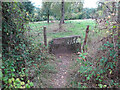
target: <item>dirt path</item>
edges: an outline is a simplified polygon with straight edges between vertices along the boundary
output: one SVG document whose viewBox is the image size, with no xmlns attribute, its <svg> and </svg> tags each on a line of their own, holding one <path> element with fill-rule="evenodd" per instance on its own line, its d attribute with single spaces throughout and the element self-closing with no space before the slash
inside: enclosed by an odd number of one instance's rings
<svg viewBox="0 0 120 90">
<path fill-rule="evenodd" d="M 56 58 L 60 60 L 61 61 L 56 63 L 57 67 L 58 74 L 57 72 L 57 74 L 53 76 L 53 80 L 51 81 L 53 81 L 52 84 L 54 88 L 65 88 L 66 85 L 68 81 L 69 74 L 69 70 L 70 66 L 73 61 L 74 57 L 73 59 L 73 53 L 71 53 L 71 52 L 66 49 L 68 48 L 63 47 L 65 48 L 60 48 L 56 50 L 55 49 L 55 54 Z"/>
</svg>

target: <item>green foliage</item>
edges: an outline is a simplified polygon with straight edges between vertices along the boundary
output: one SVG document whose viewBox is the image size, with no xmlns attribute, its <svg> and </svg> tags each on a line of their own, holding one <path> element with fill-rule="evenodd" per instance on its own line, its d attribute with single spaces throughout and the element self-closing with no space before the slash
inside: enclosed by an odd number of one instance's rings
<svg viewBox="0 0 120 90">
<path fill-rule="evenodd" d="M 52 2 L 44 2 L 42 3 L 43 7 L 42 5 L 42 10 L 41 10 L 43 15 L 47 15 L 48 13 L 51 14 L 51 8 Z"/>
<path fill-rule="evenodd" d="M 86 19 L 93 18 L 95 13 L 96 9 L 92 8 L 88 9 L 90 8 L 84 8 L 79 12 L 74 13 L 72 14 L 73 16 L 69 19 Z"/>
<path fill-rule="evenodd" d="M 31 2 L 22 2 L 22 6 L 19 8 L 22 8 L 28 12 L 30 13 L 28 14 L 32 14 L 34 10 L 34 8 L 35 8 Z"/>
<path fill-rule="evenodd" d="M 16 71 L 17 67 L 12 66 L 14 65 L 14 61 L 12 60 L 8 60 L 3 63 L 5 65 L 3 66 L 2 67 L 2 68 L 4 71 L 2 79 L 4 83 L 3 83 L 2 87 L 5 88 L 28 88 L 26 87 L 25 87 L 25 83 L 27 79 L 24 78 L 28 76 L 27 75 L 24 71 L 26 69 L 22 68 L 21 72 L 17 72 L 16 74 L 17 69 Z M 31 88 L 33 85 L 32 86 L 29 85 Z M 32 83 L 31 81 L 30 83 Z"/>
<path fill-rule="evenodd" d="M 97 84 L 95 85 L 98 86 L 100 88 L 104 88 L 113 86 L 115 87 L 119 87 L 119 85 L 114 82 L 116 81 L 112 80 L 110 83 L 112 84 L 104 84 L 105 80 L 105 78 L 109 76 L 114 74 L 113 71 L 114 73 L 116 69 L 117 71 L 117 62 L 118 58 L 117 58 L 118 56 L 116 50 L 115 52 L 113 45 L 114 47 L 113 43 L 112 43 L 106 42 L 108 43 L 105 43 L 103 47 L 107 47 L 106 48 L 102 48 L 102 50 L 106 50 L 108 51 L 106 56 L 108 57 L 102 56 L 101 59 L 97 60 L 97 67 L 93 69 L 91 66 L 93 66 L 91 62 L 90 64 L 90 61 L 83 60 L 85 59 L 85 55 L 87 55 L 87 53 L 83 53 L 83 52 L 78 56 L 81 58 L 76 60 L 81 64 L 79 65 L 81 65 L 79 70 L 77 71 L 79 72 L 81 77 L 83 77 L 83 74 L 86 79 L 86 81 L 89 81 L 94 82 L 94 80 Z M 81 81 L 84 82 L 84 80 Z"/>
<path fill-rule="evenodd" d="M 64 10 L 65 8 L 64 15 L 64 19 L 66 20 L 81 19 L 86 19 L 93 18 L 96 11 L 96 9 L 92 8 L 88 9 L 90 8 L 83 8 L 83 2 L 65 2 L 64 5 Z M 41 21 L 46 20 L 48 19 L 48 15 L 54 19 L 52 20 L 56 19 L 54 20 L 60 20 L 61 16 L 61 3 L 59 2 L 43 2 L 42 4 L 42 8 L 35 8 L 34 10 L 34 14 L 32 16 L 32 21 Z M 28 5 L 26 8 L 28 8 L 28 6 L 31 8 L 33 7 L 28 3 Z"/>
<path fill-rule="evenodd" d="M 6 88 L 28 88 L 33 87 L 33 83 L 28 80 L 26 84 L 24 81 L 20 80 L 20 78 L 15 78 L 17 79 L 13 78 L 10 78 L 12 79 L 7 79 L 9 80 L 5 82 L 8 83 L 8 87 L 7 85 Z M 22 78 L 21 77 L 21 79 L 22 79 Z"/>
<path fill-rule="evenodd" d="M 98 84 L 99 88 L 106 88 L 107 86 L 108 85 Z"/>
<path fill-rule="evenodd" d="M 57 27 L 58 23 L 55 23 L 56 27 L 54 27 L 54 23 L 47 24 L 46 22 L 34 23 L 30 23 L 29 25 L 32 30 L 30 31 L 31 33 L 34 32 L 38 33 L 39 31 L 40 35 L 40 37 L 39 35 L 41 42 L 43 39 L 43 34 L 42 36 L 43 32 L 42 30 L 44 29 L 41 27 L 46 26 L 47 27 L 47 31 L 50 31 L 47 33 L 47 37 L 48 41 L 52 39 L 52 38 L 56 38 L 68 36 L 73 35 L 80 35 L 81 37 L 85 37 L 85 33 L 86 27 L 89 23 L 90 27 L 94 27 L 95 25 L 95 21 L 91 20 L 79 21 L 75 20 L 77 21 L 71 21 L 73 20 L 70 21 L 68 20 L 64 22 L 67 24 L 64 24 L 64 28 L 68 31 L 64 32 L 55 33 L 54 35 L 53 30 L 57 28 L 59 27 Z"/>
<path fill-rule="evenodd" d="M 80 55 L 78 56 L 81 57 L 84 61 L 86 54 L 87 56 L 87 53 L 83 53 L 83 50 L 82 50 Z"/>
<path fill-rule="evenodd" d="M 2 48 L 2 57 L 3 61 L 2 68 L 2 74 L 0 72 L 0 80 L 2 75 L 2 79 L 3 84 L 2 87 L 3 89 L 10 88 L 29 88 L 33 87 L 33 83 L 29 81 L 31 81 L 31 77 L 29 71 L 30 73 L 30 68 L 28 68 L 34 65 L 32 64 L 36 65 L 36 62 L 40 62 L 44 59 L 47 59 L 43 57 L 46 57 L 44 53 L 45 53 L 44 50 L 41 49 L 46 47 L 42 46 L 44 45 L 39 44 L 37 48 L 32 41 L 23 34 L 27 31 L 28 31 L 28 28 L 26 26 L 29 21 L 27 18 L 29 17 L 25 17 L 26 13 L 26 10 L 24 9 L 24 5 L 22 5 L 22 3 L 17 2 L 11 3 L 13 2 L 3 2 L 2 5 L 2 10 L 3 14 L 2 19 L 3 17 L 2 24 L 2 30 L 3 28 L 2 34 L 2 38 L 4 38 L 3 42 L 2 43 L 3 47 Z M 34 66 L 35 70 L 37 69 Z M 39 55 L 35 54 L 38 53 Z M 41 48 L 38 47 L 41 46 Z M 29 10 L 28 11 L 30 14 Z M 34 73 L 37 74 L 39 73 Z M 35 63 L 34 61 L 35 59 Z M 37 65 L 36 67 L 38 67 Z"/>
<path fill-rule="evenodd" d="M 43 2 L 42 4 L 42 8 L 40 9 L 41 8 L 37 9 L 34 10 L 38 10 L 34 13 L 33 21 L 38 21 L 47 20 L 48 13 L 52 18 L 53 16 L 53 20 L 54 19 L 60 20 L 61 16 L 61 3 L 59 2 Z M 65 2 L 64 5 L 65 10 L 64 14 L 65 12 L 64 16 L 65 20 L 72 19 L 82 19 L 85 13 L 86 13 L 88 12 L 83 13 L 82 8 L 83 10 L 83 3 L 81 2 Z"/>
</svg>

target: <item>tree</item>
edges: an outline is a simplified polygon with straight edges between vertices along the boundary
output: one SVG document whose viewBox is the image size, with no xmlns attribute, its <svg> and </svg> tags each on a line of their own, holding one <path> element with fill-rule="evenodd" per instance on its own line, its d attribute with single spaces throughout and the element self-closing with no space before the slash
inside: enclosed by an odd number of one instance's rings
<svg viewBox="0 0 120 90">
<path fill-rule="evenodd" d="M 81 10 L 81 16 L 80 14 L 79 19 L 86 19 L 93 18 L 94 15 L 96 10 L 95 8 L 83 8 L 82 12 Z"/>
<path fill-rule="evenodd" d="M 43 15 L 46 15 L 47 17 L 47 21 L 49 24 L 49 17 L 51 13 L 51 6 L 52 2 L 43 2 L 42 5 L 42 11 Z"/>
<path fill-rule="evenodd" d="M 42 17 L 42 12 L 41 8 L 37 8 L 37 6 L 34 10 L 34 15 L 33 13 L 32 18 L 33 20 L 31 21 L 35 21 L 33 22 L 44 20 L 43 15 Z"/>
<path fill-rule="evenodd" d="M 26 12 L 26 13 L 25 17 L 31 21 L 32 21 L 32 18 L 31 18 L 33 15 L 33 11 L 34 13 L 35 6 L 33 6 L 33 4 L 28 0 L 26 1 L 28 2 L 22 2 L 20 6 L 19 4 L 20 9 L 25 12 Z"/>
<path fill-rule="evenodd" d="M 117 2 L 113 2 L 105 0 L 104 1 L 104 2 L 99 1 L 98 9 L 97 12 L 99 15 L 99 17 L 104 18 L 109 17 L 107 16 L 112 17 L 111 20 L 112 21 L 116 21 L 116 17 L 115 17 L 117 14 Z"/>
<path fill-rule="evenodd" d="M 34 8 L 35 8 L 31 2 L 22 2 L 22 7 L 30 14 L 32 14 L 34 10 Z"/>
<path fill-rule="evenodd" d="M 61 17 L 59 25 L 59 29 L 61 29 L 61 25 L 64 24 L 64 16 L 65 12 L 64 7 L 64 0 L 62 0 L 61 5 Z"/>
<path fill-rule="evenodd" d="M 62 0 L 61 5 L 61 16 L 60 25 L 64 23 L 64 16 L 65 12 L 64 7 L 64 0 Z"/>
</svg>

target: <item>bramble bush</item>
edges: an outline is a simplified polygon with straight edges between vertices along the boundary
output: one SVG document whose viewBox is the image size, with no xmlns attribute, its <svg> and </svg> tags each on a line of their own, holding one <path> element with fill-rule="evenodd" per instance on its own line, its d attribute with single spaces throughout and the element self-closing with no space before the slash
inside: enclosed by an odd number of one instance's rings
<svg viewBox="0 0 120 90">
<path fill-rule="evenodd" d="M 120 44 L 119 46 L 117 38 L 118 37 L 116 33 L 117 33 L 117 29 L 113 31 L 115 32 L 114 33 L 110 34 L 110 37 L 106 37 L 102 42 L 103 45 L 98 49 L 94 57 L 90 57 L 87 52 L 83 52 L 83 50 L 79 55 L 79 59 L 78 57 L 77 61 L 80 65 L 80 69 L 78 70 L 78 74 L 76 78 L 77 80 L 78 78 L 77 82 L 76 80 L 74 81 L 75 87 L 83 88 L 83 86 L 88 88 L 92 87 L 105 88 L 118 88 L 120 87 L 119 80 L 119 69 L 118 52 L 119 47 L 120 49 Z M 92 62 L 93 60 L 91 59 L 94 59 L 94 62 Z M 109 31 L 110 33 L 111 33 L 111 31 Z M 114 27 L 113 29 L 115 29 Z M 89 56 L 90 58 L 88 58 Z M 91 85 L 93 86 L 90 86 Z"/>
<path fill-rule="evenodd" d="M 36 72 L 35 74 L 38 74 L 37 70 L 42 66 L 35 64 L 39 62 L 39 64 L 41 63 L 45 64 L 45 59 L 47 58 L 45 52 L 46 54 L 46 50 L 45 47 L 41 44 L 39 42 L 38 46 L 34 45 L 33 40 L 31 40 L 24 35 L 24 33 L 28 31 L 28 28 L 25 26 L 27 25 L 29 21 L 28 14 L 22 3 L 18 2 L 2 2 L 2 39 L 3 37 L 2 44 L 2 81 L 2 87 L 3 89 L 8 88 L 29 88 L 34 87 L 32 80 L 35 77 L 30 75 L 30 67 L 33 67 Z"/>
</svg>

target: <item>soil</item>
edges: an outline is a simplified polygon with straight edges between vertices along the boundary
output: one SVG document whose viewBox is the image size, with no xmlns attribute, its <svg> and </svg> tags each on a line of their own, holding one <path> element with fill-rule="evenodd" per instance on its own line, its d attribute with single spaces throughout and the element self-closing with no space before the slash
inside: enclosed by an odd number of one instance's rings
<svg viewBox="0 0 120 90">
<path fill-rule="evenodd" d="M 69 75 L 69 70 L 70 66 L 74 59 L 73 55 L 74 55 L 71 51 L 66 48 L 68 47 L 59 47 L 59 49 L 58 47 L 56 51 L 55 49 L 55 57 L 61 61 L 62 62 L 57 62 L 56 65 L 57 65 L 57 69 L 58 73 L 54 75 L 52 80 L 53 82 L 52 81 L 53 88 L 65 88 L 67 84 Z"/>
</svg>

